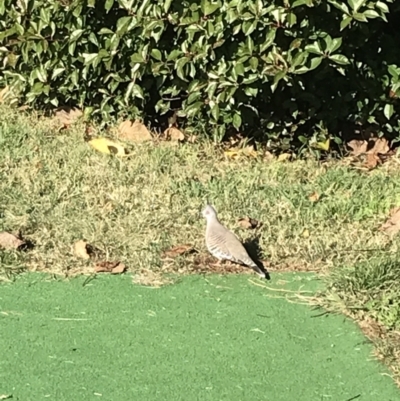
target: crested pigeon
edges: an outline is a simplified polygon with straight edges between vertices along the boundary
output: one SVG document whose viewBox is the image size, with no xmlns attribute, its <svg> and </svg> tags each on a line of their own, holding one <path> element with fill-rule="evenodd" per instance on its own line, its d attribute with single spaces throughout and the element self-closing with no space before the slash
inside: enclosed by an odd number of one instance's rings
<svg viewBox="0 0 400 401">
<path fill-rule="evenodd" d="M 256 264 L 251 258 L 242 244 L 233 232 L 229 231 L 226 227 L 222 225 L 218 219 L 216 210 L 211 205 L 207 205 L 202 212 L 203 217 L 207 220 L 206 231 L 206 245 L 210 253 L 219 260 L 227 260 L 250 267 L 263 278 L 267 278 L 267 274 L 260 268 Z"/>
</svg>

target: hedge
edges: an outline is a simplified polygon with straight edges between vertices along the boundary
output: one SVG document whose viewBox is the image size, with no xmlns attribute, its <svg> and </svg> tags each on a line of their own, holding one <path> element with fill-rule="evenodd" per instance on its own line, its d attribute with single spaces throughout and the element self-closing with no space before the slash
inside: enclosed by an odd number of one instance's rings
<svg viewBox="0 0 400 401">
<path fill-rule="evenodd" d="M 400 38 L 398 34 L 399 6 L 390 0 L 326 0 L 293 0 L 273 1 L 251 0 L 163 0 L 0 0 L 0 87 L 10 85 L 19 95 L 19 102 L 39 107 L 78 106 L 85 109 L 85 114 L 106 122 L 118 117 L 140 117 L 153 121 L 168 117 L 174 112 L 185 127 L 201 127 L 218 141 L 232 128 L 253 136 L 261 133 L 271 148 L 277 147 L 281 150 L 306 145 L 328 150 L 330 139 L 340 144 L 347 126 L 374 127 L 375 132 L 396 138 L 400 130 L 398 97 L 400 93 Z"/>
</svg>

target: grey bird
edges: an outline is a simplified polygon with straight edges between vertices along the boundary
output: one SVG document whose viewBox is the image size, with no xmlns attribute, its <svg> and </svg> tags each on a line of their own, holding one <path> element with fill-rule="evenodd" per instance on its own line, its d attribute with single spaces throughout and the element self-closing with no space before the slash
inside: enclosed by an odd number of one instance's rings
<svg viewBox="0 0 400 401">
<path fill-rule="evenodd" d="M 203 217 L 207 220 L 205 239 L 208 251 L 215 257 L 220 260 L 228 260 L 251 268 L 263 278 L 267 278 L 267 274 L 262 270 L 257 265 L 251 258 L 246 250 L 235 234 L 222 225 L 218 218 L 216 210 L 211 205 L 207 205 L 202 212 Z"/>
</svg>

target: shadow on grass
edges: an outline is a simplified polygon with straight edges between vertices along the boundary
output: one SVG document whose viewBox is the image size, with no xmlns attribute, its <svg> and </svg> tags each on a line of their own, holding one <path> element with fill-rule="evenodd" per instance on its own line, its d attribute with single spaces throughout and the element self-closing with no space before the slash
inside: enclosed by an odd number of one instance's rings
<svg viewBox="0 0 400 401">
<path fill-rule="evenodd" d="M 243 244 L 249 255 L 259 268 L 260 269 L 265 273 L 265 276 L 267 280 L 271 280 L 270 274 L 269 273 L 263 264 L 261 260 L 262 251 L 259 242 L 260 242 L 260 238 L 261 237 L 257 236 L 256 237 L 246 240 Z"/>
</svg>

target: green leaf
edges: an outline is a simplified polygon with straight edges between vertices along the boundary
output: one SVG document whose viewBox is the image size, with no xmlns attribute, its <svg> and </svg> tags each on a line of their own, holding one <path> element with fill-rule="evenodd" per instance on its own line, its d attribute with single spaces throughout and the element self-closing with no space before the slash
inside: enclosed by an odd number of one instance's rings
<svg viewBox="0 0 400 401">
<path fill-rule="evenodd" d="M 113 31 L 108 28 L 103 28 L 97 33 L 100 35 L 110 34 L 113 35 L 114 33 Z"/>
<path fill-rule="evenodd" d="M 365 15 L 360 13 L 355 13 L 351 16 L 354 16 L 352 17 L 358 21 L 365 22 L 367 22 L 367 19 Z"/>
<path fill-rule="evenodd" d="M 84 60 L 84 66 L 89 65 L 94 62 L 94 60 L 98 57 L 98 53 L 83 53 L 82 56 Z"/>
<path fill-rule="evenodd" d="M 212 3 L 207 0 L 202 0 L 201 3 L 201 8 L 204 15 L 207 16 L 212 14 L 218 9 L 222 6 L 221 5 L 220 1 L 216 2 L 217 3 Z"/>
<path fill-rule="evenodd" d="M 372 19 L 380 17 L 380 15 L 377 11 L 373 10 L 365 10 L 363 14 L 368 18 Z"/>
<path fill-rule="evenodd" d="M 275 75 L 273 83 L 271 86 L 271 90 L 273 93 L 276 89 L 278 85 L 280 80 L 284 78 L 286 75 L 286 71 L 280 71 Z"/>
<path fill-rule="evenodd" d="M 182 57 L 184 58 L 178 59 L 175 63 L 175 67 L 177 76 L 181 79 L 185 81 L 187 81 L 187 78 L 185 77 L 184 70 L 184 66 L 191 60 L 187 57 Z"/>
<path fill-rule="evenodd" d="M 242 31 L 245 35 L 249 35 L 256 29 L 257 25 L 257 20 L 252 20 L 254 21 L 244 21 L 242 24 Z"/>
<path fill-rule="evenodd" d="M 381 11 L 385 13 L 389 13 L 389 8 L 387 4 L 382 1 L 379 1 L 375 3 L 375 6 L 381 10 Z"/>
<path fill-rule="evenodd" d="M 134 82 L 131 82 L 128 86 L 125 94 L 124 99 L 127 104 L 129 104 L 129 99 L 133 97 L 133 98 L 137 97 L 136 98 L 144 99 L 144 96 L 142 88 Z"/>
<path fill-rule="evenodd" d="M 238 76 L 244 76 L 245 72 L 245 71 L 244 67 L 242 63 L 237 63 L 234 68 L 235 72 Z"/>
<path fill-rule="evenodd" d="M 333 61 L 337 64 L 341 65 L 345 65 L 350 64 L 350 62 L 346 56 L 338 54 L 334 55 L 330 55 L 329 58 L 329 59 Z"/>
<path fill-rule="evenodd" d="M 328 0 L 329 3 L 340 10 L 344 13 L 348 15 L 350 15 L 350 12 L 346 4 L 345 4 L 341 2 L 339 3 L 335 0 Z"/>
<path fill-rule="evenodd" d="M 337 49 L 341 47 L 342 43 L 342 38 L 333 38 L 331 43 L 327 50 L 332 53 L 336 51 Z"/>
<path fill-rule="evenodd" d="M 210 82 L 207 87 L 206 90 L 207 94 L 209 99 L 212 99 L 214 95 L 217 88 L 217 82 Z"/>
<path fill-rule="evenodd" d="M 388 71 L 396 81 L 398 80 L 399 76 L 400 68 L 395 65 L 389 65 L 388 67 Z"/>
<path fill-rule="evenodd" d="M 168 13 L 171 5 L 172 4 L 172 0 L 164 0 L 163 3 L 163 8 L 165 13 Z"/>
<path fill-rule="evenodd" d="M 292 69 L 299 66 L 299 65 L 303 65 L 306 60 L 308 56 L 308 53 L 304 51 L 300 51 L 302 52 L 297 52 L 295 56 L 293 58 L 291 64 Z"/>
<path fill-rule="evenodd" d="M 262 53 L 266 51 L 274 42 L 276 34 L 276 28 L 273 28 L 271 26 L 264 40 L 263 44 L 260 45 L 260 52 Z"/>
<path fill-rule="evenodd" d="M 144 63 L 145 61 L 145 60 L 142 55 L 143 54 L 135 53 L 132 55 L 131 56 L 131 62 L 134 63 Z"/>
<path fill-rule="evenodd" d="M 305 46 L 305 50 L 309 53 L 320 55 L 324 54 L 318 42 L 313 42 L 315 43 Z"/>
<path fill-rule="evenodd" d="M 293 13 L 291 12 L 287 14 L 286 19 L 288 23 L 288 26 L 291 27 L 297 23 L 297 16 Z"/>
<path fill-rule="evenodd" d="M 249 62 L 251 67 L 253 71 L 256 71 L 258 67 L 259 61 L 257 57 L 252 57 Z"/>
<path fill-rule="evenodd" d="M 176 60 L 177 57 L 183 54 L 183 52 L 182 51 L 178 49 L 174 49 L 169 55 L 168 54 L 167 61 L 172 61 Z"/>
<path fill-rule="evenodd" d="M 51 80 L 52 80 L 61 74 L 65 71 L 65 68 L 63 67 L 58 68 L 54 69 L 52 75 Z"/>
<path fill-rule="evenodd" d="M 43 83 L 45 83 L 47 80 L 47 73 L 43 66 L 41 64 L 41 66 L 35 69 L 36 75 L 39 80 Z"/>
<path fill-rule="evenodd" d="M 199 92 L 194 92 L 189 95 L 187 99 L 187 104 L 189 104 L 193 103 L 201 98 L 201 92 L 197 91 Z"/>
<path fill-rule="evenodd" d="M 242 119 L 240 113 L 236 111 L 234 115 L 233 116 L 232 125 L 233 123 L 234 128 L 239 129 L 242 123 Z"/>
<path fill-rule="evenodd" d="M 82 35 L 82 34 L 84 31 L 84 29 L 77 29 L 73 31 L 70 36 L 69 39 L 70 42 L 74 42 L 78 40 Z"/>
<path fill-rule="evenodd" d="M 352 9 L 356 12 L 365 4 L 366 0 L 347 0 L 348 3 Z"/>
<path fill-rule="evenodd" d="M 258 93 L 258 89 L 257 88 L 247 87 L 244 90 L 244 92 L 247 96 L 252 97 L 256 97 Z"/>
<path fill-rule="evenodd" d="M 125 16 L 118 19 L 116 33 L 121 36 L 128 31 L 128 29 L 133 20 L 133 17 L 129 16 Z"/>
<path fill-rule="evenodd" d="M 323 58 L 321 57 L 316 57 L 312 59 L 311 60 L 310 66 L 308 70 L 309 71 L 316 69 L 321 63 Z"/>
<path fill-rule="evenodd" d="M 220 112 L 219 106 L 218 104 L 214 102 L 210 102 L 209 105 L 211 109 L 211 114 L 215 121 L 217 121 L 219 120 Z"/>
<path fill-rule="evenodd" d="M 291 8 L 293 9 L 300 6 L 305 5 L 307 2 L 307 0 L 296 0 L 291 4 Z"/>
<path fill-rule="evenodd" d="M 258 74 L 254 74 L 255 73 L 251 74 L 247 75 L 249 76 L 244 77 L 242 82 L 247 85 L 255 82 L 259 80 Z"/>
<path fill-rule="evenodd" d="M 184 111 L 187 117 L 190 118 L 194 116 L 199 114 L 200 111 L 202 106 L 203 106 L 203 102 L 199 102 L 201 101 L 194 103 L 185 108 Z"/>
<path fill-rule="evenodd" d="M 163 60 L 162 59 L 162 55 L 160 51 L 161 50 L 156 49 L 152 49 L 151 52 L 151 56 L 155 59 L 159 61 Z"/>
<path fill-rule="evenodd" d="M 340 29 L 341 31 L 347 27 L 353 19 L 352 17 L 347 17 L 343 19 L 340 24 Z"/>
<path fill-rule="evenodd" d="M 383 111 L 385 116 L 389 121 L 392 116 L 394 111 L 394 108 L 392 104 L 386 104 Z"/>
<path fill-rule="evenodd" d="M 105 9 L 107 13 L 110 11 L 114 4 L 114 0 L 106 0 L 105 5 Z"/>
</svg>

